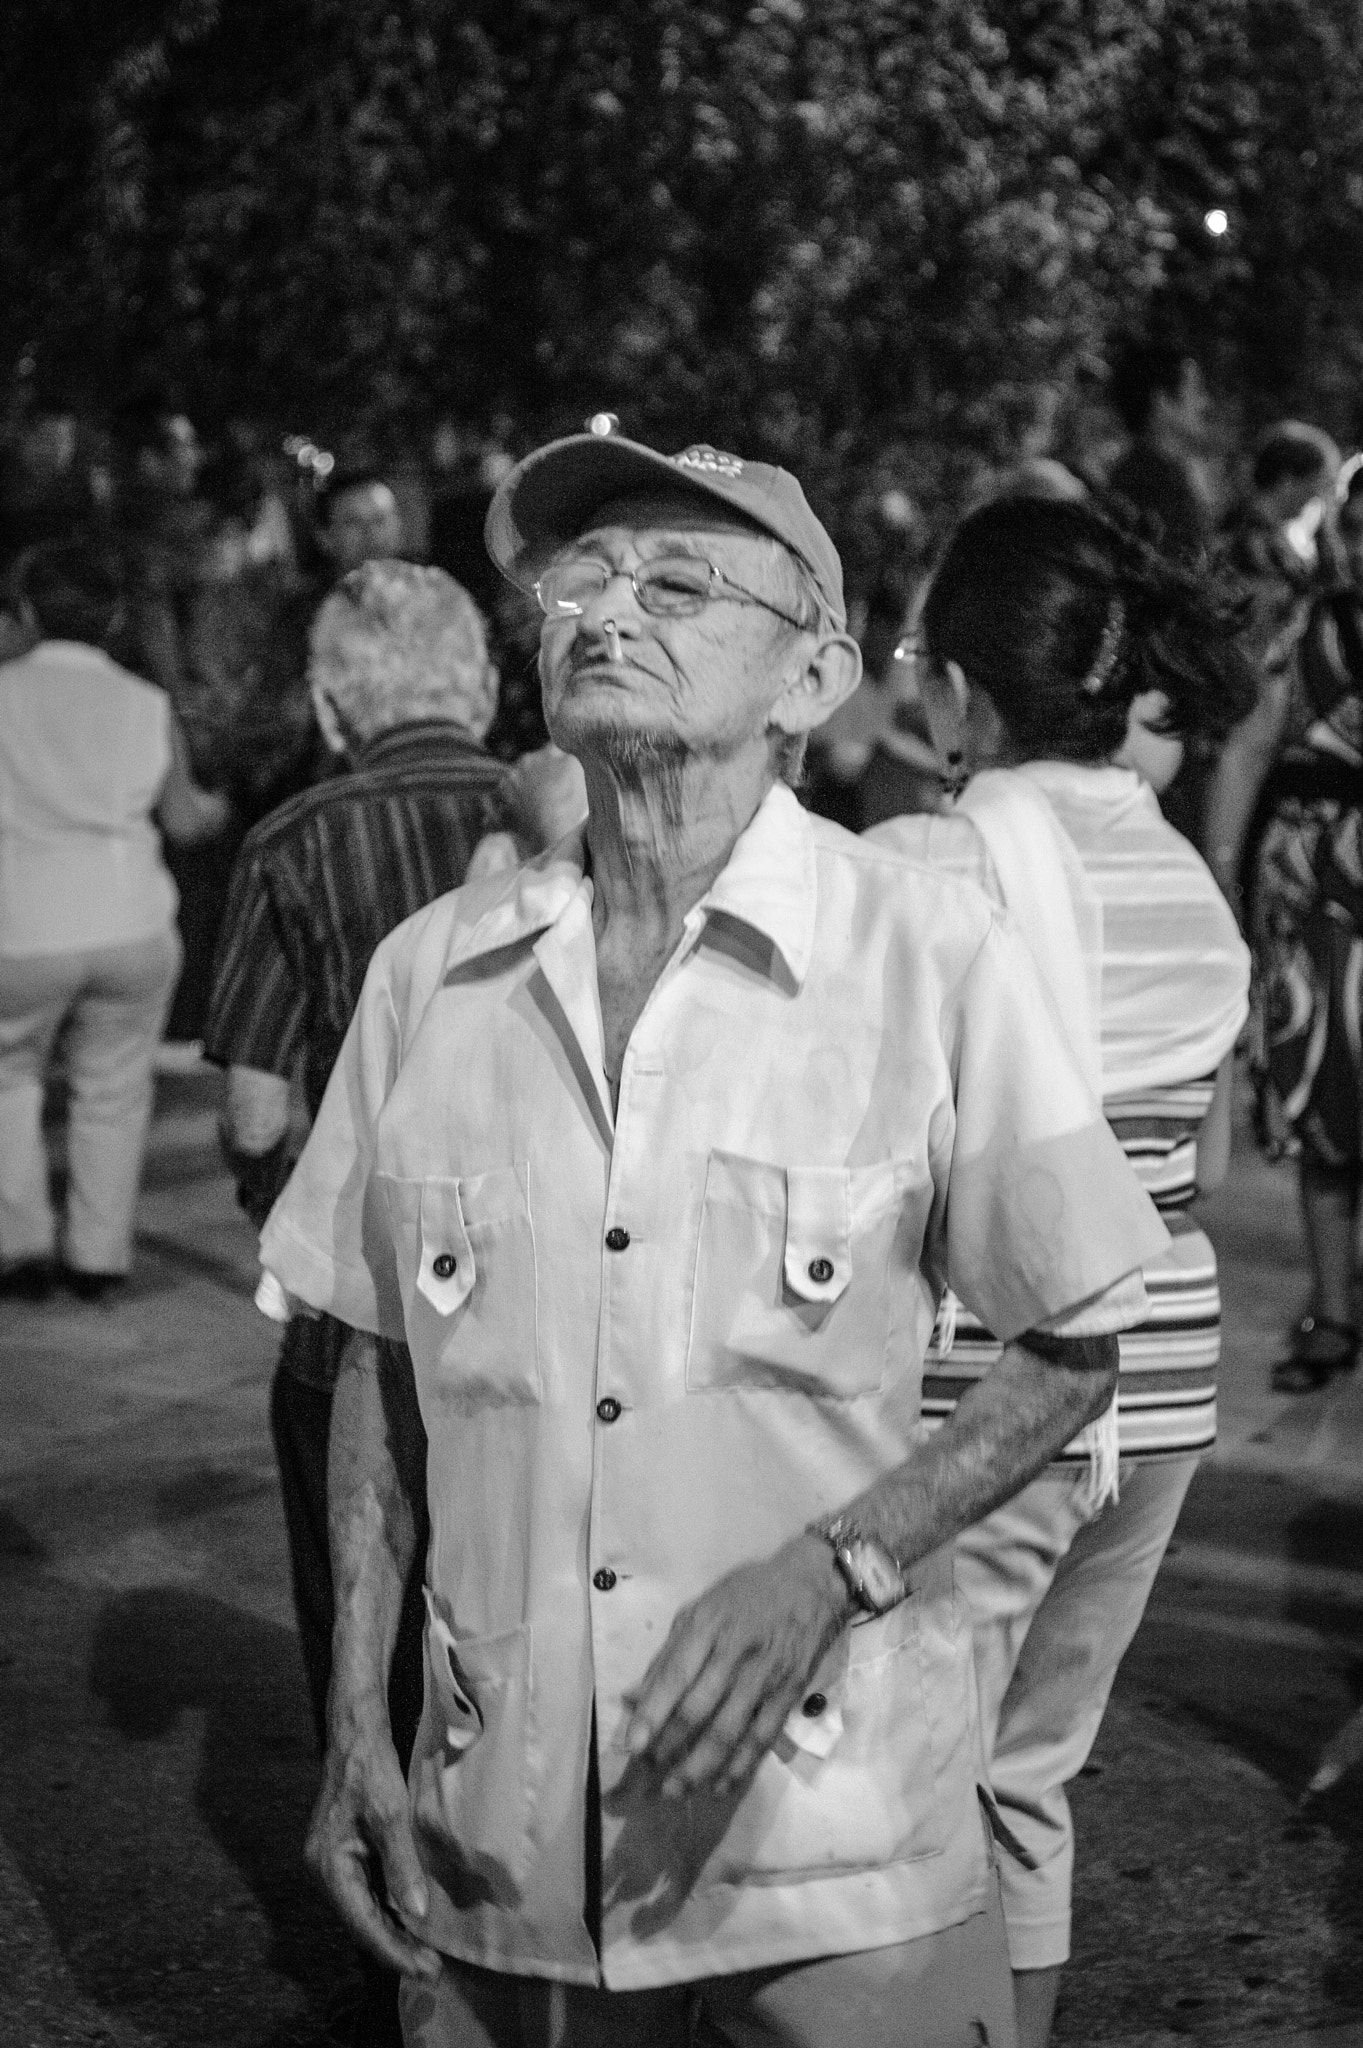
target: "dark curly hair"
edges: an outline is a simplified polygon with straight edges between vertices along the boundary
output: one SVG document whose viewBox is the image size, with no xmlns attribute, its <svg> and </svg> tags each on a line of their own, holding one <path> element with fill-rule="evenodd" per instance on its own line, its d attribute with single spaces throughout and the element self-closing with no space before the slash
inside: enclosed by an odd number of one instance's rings
<svg viewBox="0 0 1363 2048">
<path fill-rule="evenodd" d="M 1164 692 L 1169 707 L 1159 729 L 1194 743 L 1221 741 L 1254 703 L 1254 679 L 1237 642 L 1243 601 L 1169 561 L 1118 516 L 1081 503 L 1030 501 L 993 501 L 965 518 L 951 536 L 929 587 L 919 627 L 933 657 L 957 662 L 971 685 L 987 693 L 1014 747 L 1024 759 L 1061 759 L 1088 765 L 1109 759 L 1124 743 L 1132 700 L 1151 689 Z"/>
</svg>

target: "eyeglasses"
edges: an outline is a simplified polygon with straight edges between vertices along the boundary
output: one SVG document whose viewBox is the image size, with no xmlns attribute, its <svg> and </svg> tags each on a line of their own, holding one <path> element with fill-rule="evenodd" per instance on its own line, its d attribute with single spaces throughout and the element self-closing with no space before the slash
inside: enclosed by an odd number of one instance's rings
<svg viewBox="0 0 1363 2048">
<path fill-rule="evenodd" d="M 720 594 L 744 600 L 767 610 L 798 630 L 807 630 L 807 623 L 739 584 L 706 559 L 692 555 L 656 557 L 627 572 L 592 558 L 572 559 L 553 565 L 534 583 L 535 594 L 543 612 L 550 618 L 580 617 L 589 601 L 599 595 L 617 575 L 628 575 L 636 600 L 647 614 L 657 617 L 684 617 L 696 615 Z"/>
</svg>

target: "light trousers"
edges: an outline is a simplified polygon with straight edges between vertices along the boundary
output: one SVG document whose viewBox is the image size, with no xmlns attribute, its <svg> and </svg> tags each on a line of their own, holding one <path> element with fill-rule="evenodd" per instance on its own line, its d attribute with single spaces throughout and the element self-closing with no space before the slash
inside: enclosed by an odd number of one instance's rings
<svg viewBox="0 0 1363 2048">
<path fill-rule="evenodd" d="M 1066 1785 L 1088 1761 L 1120 1662 L 1135 1633 L 1199 1458 L 1194 1453 L 1164 1460 L 1122 1461 L 1119 1498 L 1094 1515 L 1085 1500 L 1087 1472 L 1049 1471 L 957 1540 L 957 1585 L 970 1603 L 983 1738 L 991 1783 L 1002 1818 L 1034 1867 L 1002 1851 L 1000 1877 L 1012 1967 L 1025 1970 L 1059 1965 L 1069 1958 L 1074 1839 Z"/>
<path fill-rule="evenodd" d="M 404 1979 L 399 2002 L 406 2048 L 692 2048 L 813 2048 L 1016 2048 L 1013 1996 L 997 1886 L 991 1881 L 989 1907 L 951 1928 L 899 1945 L 638 1992 L 615 1992 L 496 1973 L 449 1959 L 434 1987 Z"/>
<path fill-rule="evenodd" d="M 57 1250 L 58 1231 L 49 1191 L 49 1171 L 42 1126 L 43 1105 L 54 1049 L 61 1053 L 68 1090 L 68 1180 L 63 1257 L 73 1269 L 121 1274 L 130 1268 L 133 1217 L 151 1110 L 154 1058 L 179 971 L 182 950 L 174 929 L 145 940 L 85 951 L 48 955 L 0 956 L 0 1263 L 46 1256 Z"/>
</svg>

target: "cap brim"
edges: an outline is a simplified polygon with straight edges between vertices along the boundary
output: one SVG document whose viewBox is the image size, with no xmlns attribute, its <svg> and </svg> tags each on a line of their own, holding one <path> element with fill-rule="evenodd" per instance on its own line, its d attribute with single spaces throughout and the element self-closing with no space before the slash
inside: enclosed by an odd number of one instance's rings
<svg viewBox="0 0 1363 2048">
<path fill-rule="evenodd" d="M 527 589 L 551 559 L 588 526 L 595 511 L 615 499 L 658 487 L 704 499 L 723 507 L 730 518 L 761 527 L 721 490 L 710 486 L 702 474 L 681 469 L 666 455 L 618 436 L 597 436 L 589 433 L 563 438 L 529 454 L 500 485 L 485 519 L 485 542 L 493 562 L 514 584 Z"/>
</svg>

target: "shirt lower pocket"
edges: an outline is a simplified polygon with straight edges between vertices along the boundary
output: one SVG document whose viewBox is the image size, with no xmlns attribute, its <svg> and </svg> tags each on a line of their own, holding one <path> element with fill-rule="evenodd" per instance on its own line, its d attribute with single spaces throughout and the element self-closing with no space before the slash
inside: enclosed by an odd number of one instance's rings
<svg viewBox="0 0 1363 2048">
<path fill-rule="evenodd" d="M 413 1818 L 426 1850 L 427 1866 L 458 1910 L 481 1903 L 513 1907 L 522 1897 L 531 1864 L 531 1824 L 540 1770 L 534 1728 L 532 1634 L 529 1623 L 494 1636 L 456 1638 L 441 1612 L 441 1604 L 427 1591 L 427 1706 L 412 1768 Z"/>
<path fill-rule="evenodd" d="M 820 1671 L 755 1777 L 726 1832 L 704 1865 L 703 1883 L 775 1882 L 879 1867 L 938 1855 L 945 1845 L 939 1757 L 935 1753 L 918 1601 L 911 1598 L 884 1618 L 851 1628 Z"/>
</svg>

